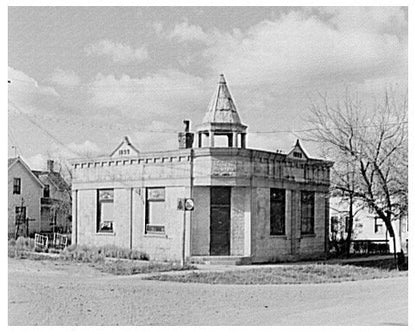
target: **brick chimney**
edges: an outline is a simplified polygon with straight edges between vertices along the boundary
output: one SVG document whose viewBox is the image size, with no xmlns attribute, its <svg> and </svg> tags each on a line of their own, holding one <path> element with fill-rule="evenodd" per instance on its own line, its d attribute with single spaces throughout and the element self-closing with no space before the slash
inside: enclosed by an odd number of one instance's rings
<svg viewBox="0 0 416 332">
<path fill-rule="evenodd" d="M 53 172 L 54 168 L 54 161 L 52 160 L 47 160 L 47 169 L 49 172 Z"/>
<path fill-rule="evenodd" d="M 179 149 L 183 149 L 192 148 L 194 139 L 194 133 L 190 132 L 190 122 L 189 120 L 185 120 L 183 121 L 184 125 L 184 130 L 183 132 L 179 132 L 178 135 Z"/>
</svg>

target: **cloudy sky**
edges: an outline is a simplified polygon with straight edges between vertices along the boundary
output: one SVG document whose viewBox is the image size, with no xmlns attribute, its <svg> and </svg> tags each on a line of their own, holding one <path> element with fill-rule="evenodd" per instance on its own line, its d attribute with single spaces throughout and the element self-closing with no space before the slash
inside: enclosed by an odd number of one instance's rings
<svg viewBox="0 0 416 332">
<path fill-rule="evenodd" d="M 398 7 L 136 7 L 9 7 L 8 19 L 9 111 L 9 156 L 16 154 L 12 146 L 35 168 L 42 168 L 45 158 L 57 156 L 72 157 L 108 154 L 127 134 L 141 151 L 177 148 L 176 134 L 182 127 L 182 119 L 190 119 L 194 127 L 202 120 L 220 73 L 224 73 L 243 123 L 248 125 L 248 147 L 287 151 L 309 126 L 307 121 L 309 104 L 321 93 L 326 93 L 334 100 L 341 99 L 347 89 L 358 92 L 365 103 L 380 97 L 386 88 L 393 88 L 400 94 L 407 92 L 407 62 L 408 28 L 407 9 Z M 312 155 L 319 155 L 319 149 L 308 142 L 303 143 Z"/>
</svg>

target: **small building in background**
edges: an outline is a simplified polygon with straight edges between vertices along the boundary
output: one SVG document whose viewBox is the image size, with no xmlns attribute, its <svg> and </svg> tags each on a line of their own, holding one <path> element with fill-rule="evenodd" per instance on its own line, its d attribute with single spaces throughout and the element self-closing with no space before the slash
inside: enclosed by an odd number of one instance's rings
<svg viewBox="0 0 416 332">
<path fill-rule="evenodd" d="M 183 221 L 185 217 L 185 253 L 188 260 L 194 261 L 203 260 L 230 259 L 236 262 L 259 262 L 323 257 L 327 250 L 329 218 L 329 187 L 331 162 L 312 158 L 305 152 L 298 140 L 289 153 L 247 149 L 247 126 L 242 123 L 223 75 L 222 75 L 202 122 L 196 129 L 196 133 L 190 132 L 190 122 L 185 120 L 185 128 L 178 136 L 179 145 L 177 150 L 142 153 L 125 138 L 117 148 L 106 157 L 73 160 L 73 181 L 72 186 L 73 214 L 72 243 L 93 246 L 113 245 L 147 252 L 151 259 L 162 260 L 181 260 L 182 248 Z M 193 198 L 195 210 L 186 212 L 180 209 L 184 198 Z"/>
<path fill-rule="evenodd" d="M 51 159 L 47 161 L 47 169 L 44 171 L 31 170 L 20 156 L 8 159 L 8 228 L 9 238 L 20 236 L 31 236 L 35 233 L 48 233 L 53 232 L 70 233 L 72 225 L 71 216 L 71 193 L 70 186 L 63 178 L 60 173 L 54 170 L 54 163 Z"/>
<path fill-rule="evenodd" d="M 372 211 L 368 208 L 354 204 L 353 209 L 354 213 L 353 222 L 353 229 L 352 238 L 353 242 L 351 248 L 352 252 L 359 253 L 382 253 L 382 244 L 385 243 L 387 252 L 393 253 L 394 249 L 393 240 L 390 236 L 388 231 L 382 219 L 378 216 L 376 212 Z M 330 202 L 330 228 L 331 240 L 336 241 L 345 240 L 347 236 L 347 222 L 349 214 L 349 203 L 341 197 L 331 197 Z M 408 244 L 408 221 L 407 217 L 393 219 L 393 224 L 396 240 L 396 251 L 399 252 L 402 250 L 407 254 Z"/>
</svg>

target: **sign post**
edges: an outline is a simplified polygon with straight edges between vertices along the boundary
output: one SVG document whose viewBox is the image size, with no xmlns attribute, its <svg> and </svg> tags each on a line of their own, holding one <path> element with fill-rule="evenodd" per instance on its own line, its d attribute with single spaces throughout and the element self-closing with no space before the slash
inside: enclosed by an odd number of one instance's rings
<svg viewBox="0 0 416 332">
<path fill-rule="evenodd" d="M 184 267 L 186 263 L 185 251 L 186 227 L 186 212 L 194 210 L 194 202 L 192 198 L 186 198 L 182 199 L 178 199 L 178 210 L 183 210 L 183 215 L 182 236 L 182 250 L 181 259 L 180 263 L 181 267 Z"/>
</svg>

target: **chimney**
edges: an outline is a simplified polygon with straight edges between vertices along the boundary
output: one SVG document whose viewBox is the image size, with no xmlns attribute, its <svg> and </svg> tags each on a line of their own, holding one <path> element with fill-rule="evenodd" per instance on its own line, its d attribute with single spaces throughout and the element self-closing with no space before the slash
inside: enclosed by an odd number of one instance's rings
<svg viewBox="0 0 416 332">
<path fill-rule="evenodd" d="M 194 137 L 194 133 L 190 132 L 190 122 L 189 120 L 185 120 L 183 121 L 184 125 L 184 130 L 183 132 L 179 132 L 178 135 L 179 149 L 183 149 L 192 148 L 193 144 Z"/>
<path fill-rule="evenodd" d="M 47 169 L 49 172 L 53 172 L 54 166 L 54 161 L 52 160 L 47 160 Z"/>
</svg>

